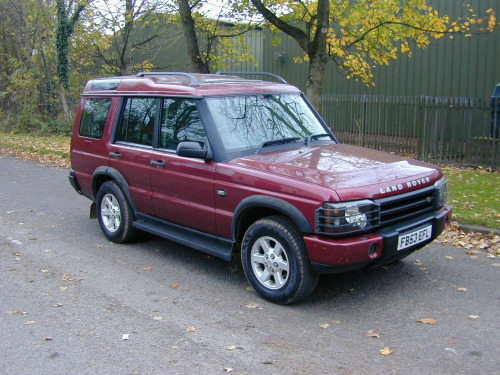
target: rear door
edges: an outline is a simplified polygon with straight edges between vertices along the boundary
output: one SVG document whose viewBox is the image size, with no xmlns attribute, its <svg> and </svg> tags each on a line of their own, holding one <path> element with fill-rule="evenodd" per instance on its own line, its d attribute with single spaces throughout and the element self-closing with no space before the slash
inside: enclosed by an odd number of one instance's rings
<svg viewBox="0 0 500 375">
<path fill-rule="evenodd" d="M 150 215 L 154 214 L 151 198 L 151 167 L 150 163 L 153 146 L 154 124 L 157 116 L 159 99 L 150 97 L 125 97 L 123 102 L 122 109 L 114 136 L 115 141 L 109 147 L 110 166 L 118 171 L 125 179 L 128 185 L 130 194 L 136 207 L 139 212 Z"/>
<path fill-rule="evenodd" d="M 175 152 L 178 144 L 183 141 L 195 141 L 206 147 L 206 135 L 195 100 L 180 98 L 164 98 L 161 107 L 161 113 L 158 148 L 152 152 L 151 162 L 154 166 L 151 173 L 152 195 L 155 216 L 161 219 L 207 233 L 216 234 L 215 217 L 215 190 L 214 186 L 215 162 L 207 163 L 203 160 L 178 156 Z"/>
</svg>

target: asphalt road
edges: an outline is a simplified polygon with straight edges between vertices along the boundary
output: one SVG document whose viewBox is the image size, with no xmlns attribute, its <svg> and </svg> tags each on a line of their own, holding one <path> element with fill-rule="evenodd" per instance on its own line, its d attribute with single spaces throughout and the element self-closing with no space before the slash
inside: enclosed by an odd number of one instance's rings
<svg viewBox="0 0 500 375">
<path fill-rule="evenodd" d="M 376 270 L 324 277 L 312 297 L 299 304 L 283 307 L 264 301 L 250 288 L 242 273 L 231 273 L 225 262 L 154 236 L 145 235 L 133 244 L 119 245 L 108 242 L 101 233 L 96 220 L 88 219 L 90 201 L 76 194 L 67 181 L 67 171 L 0 155 L 0 374 L 216 374 L 230 372 L 237 374 L 500 374 L 500 258 L 489 258 L 485 252 L 472 257 L 455 247 L 432 244 L 393 266 Z M 379 337 L 365 337 L 369 330 L 377 331 Z M 420 323 L 419 319 L 434 319 L 436 324 Z M 385 348 L 393 351 L 386 357 L 379 352 Z"/>
</svg>

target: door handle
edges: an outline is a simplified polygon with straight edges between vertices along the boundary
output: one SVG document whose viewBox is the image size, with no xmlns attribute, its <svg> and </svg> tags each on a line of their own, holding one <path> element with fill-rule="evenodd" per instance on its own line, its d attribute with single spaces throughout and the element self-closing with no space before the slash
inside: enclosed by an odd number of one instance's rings
<svg viewBox="0 0 500 375">
<path fill-rule="evenodd" d="M 150 161 L 150 164 L 154 166 L 161 167 L 165 167 L 166 165 L 166 163 L 162 161 Z"/>
<path fill-rule="evenodd" d="M 121 158 L 122 156 L 122 154 L 113 152 L 110 152 L 109 155 L 110 157 L 115 158 Z"/>
</svg>

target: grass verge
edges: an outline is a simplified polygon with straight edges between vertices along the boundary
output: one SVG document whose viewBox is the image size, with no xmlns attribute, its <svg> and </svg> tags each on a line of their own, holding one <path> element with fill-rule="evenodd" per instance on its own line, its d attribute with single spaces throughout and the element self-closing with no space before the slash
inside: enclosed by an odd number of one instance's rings
<svg viewBox="0 0 500 375">
<path fill-rule="evenodd" d="M 448 202 L 454 208 L 454 219 L 462 224 L 477 225 L 491 228 L 500 229 L 500 173 L 496 172 L 490 172 L 483 169 L 470 169 L 451 167 L 444 167 L 443 172 L 450 182 L 450 188 Z"/>
</svg>

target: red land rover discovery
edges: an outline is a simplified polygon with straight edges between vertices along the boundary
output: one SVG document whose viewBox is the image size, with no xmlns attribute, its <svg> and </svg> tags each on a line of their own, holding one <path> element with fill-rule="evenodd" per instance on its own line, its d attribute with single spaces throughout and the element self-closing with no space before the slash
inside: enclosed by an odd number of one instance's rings
<svg viewBox="0 0 500 375">
<path fill-rule="evenodd" d="M 339 143 L 330 130 L 298 89 L 275 77 L 279 82 L 246 79 L 233 75 L 211 75 L 151 72 L 133 76 L 96 79 L 88 81 L 81 98 L 72 136 L 70 182 L 77 192 L 92 200 L 91 212 L 96 215 L 103 233 L 111 241 L 121 243 L 131 239 L 136 229 L 149 232 L 233 262 L 240 260 L 250 285 L 266 299 L 283 304 L 295 302 L 308 296 L 316 286 L 319 274 L 346 271 L 379 265 L 403 258 L 436 238 L 448 223 L 452 207 L 446 206 L 447 182 L 439 168 L 432 165 L 386 153 Z"/>
</svg>

